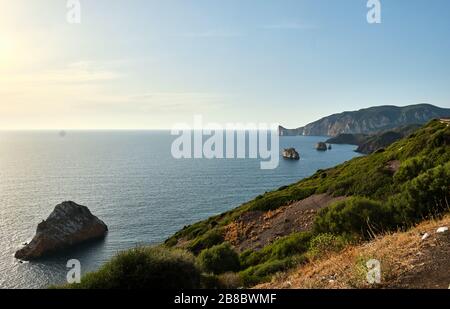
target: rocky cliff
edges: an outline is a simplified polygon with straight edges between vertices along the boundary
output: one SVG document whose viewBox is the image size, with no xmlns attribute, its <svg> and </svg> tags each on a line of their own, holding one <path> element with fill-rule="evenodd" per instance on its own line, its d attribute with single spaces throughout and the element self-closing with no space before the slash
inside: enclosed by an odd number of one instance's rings
<svg viewBox="0 0 450 309">
<path fill-rule="evenodd" d="M 364 109 L 357 111 L 345 112 L 326 117 L 302 127 L 295 129 L 287 129 L 283 127 L 279 127 L 280 135 L 285 136 L 299 135 L 318 136 L 336 136 L 343 133 L 350 134 L 370 134 L 397 127 L 412 124 L 423 124 L 435 118 L 450 117 L 450 109 L 442 108 L 427 104 L 420 104 L 403 107 L 391 106 L 381 106 Z"/>
</svg>

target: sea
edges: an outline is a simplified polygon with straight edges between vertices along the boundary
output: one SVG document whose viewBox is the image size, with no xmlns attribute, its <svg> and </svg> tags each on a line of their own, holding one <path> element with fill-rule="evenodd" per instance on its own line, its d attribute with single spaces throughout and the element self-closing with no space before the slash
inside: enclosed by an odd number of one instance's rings
<svg viewBox="0 0 450 309">
<path fill-rule="evenodd" d="M 94 271 L 120 251 L 142 245 L 159 244 L 185 226 L 234 208 L 261 194 L 298 181 L 313 174 L 316 170 L 331 167 L 358 156 L 352 145 L 333 145 L 332 151 L 318 152 L 314 147 L 317 142 L 325 141 L 327 137 L 311 136 L 280 137 L 280 153 L 283 148 L 295 147 L 302 157 L 298 162 L 280 158 L 278 168 L 271 170 L 261 170 L 259 159 L 174 159 L 171 153 L 171 146 L 175 138 L 167 131 L 5 131 L 0 133 L 0 288 L 45 288 L 51 285 L 65 283 L 68 270 L 67 261 L 73 259 L 79 259 L 83 273 Z M 15 251 L 32 238 L 38 223 L 47 218 L 57 204 L 69 200 L 86 206 L 109 226 L 109 233 L 104 240 L 79 246 L 45 259 L 23 263 L 13 258 Z"/>
</svg>

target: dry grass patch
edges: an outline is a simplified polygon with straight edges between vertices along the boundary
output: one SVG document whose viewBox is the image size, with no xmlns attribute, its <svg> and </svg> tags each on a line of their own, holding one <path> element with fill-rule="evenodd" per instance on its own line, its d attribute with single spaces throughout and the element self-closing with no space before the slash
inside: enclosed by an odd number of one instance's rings
<svg viewBox="0 0 450 309">
<path fill-rule="evenodd" d="M 365 288 L 375 288 L 396 287 L 396 282 L 400 281 L 403 276 L 416 271 L 426 264 L 424 257 L 428 256 L 432 261 L 433 254 L 432 250 L 440 246 L 448 246 L 450 245 L 439 240 L 435 230 L 440 226 L 450 226 L 450 215 L 440 220 L 427 221 L 406 232 L 400 232 L 384 235 L 364 244 L 348 247 L 339 253 L 333 253 L 315 260 L 288 273 L 279 274 L 273 278 L 272 282 L 258 286 L 258 288 L 315 288 L 338 289 Z M 366 278 L 367 274 L 366 262 L 372 259 L 380 260 L 382 278 L 380 285 L 369 285 Z M 429 233 L 430 237 L 425 240 L 421 240 L 424 233 Z"/>
</svg>

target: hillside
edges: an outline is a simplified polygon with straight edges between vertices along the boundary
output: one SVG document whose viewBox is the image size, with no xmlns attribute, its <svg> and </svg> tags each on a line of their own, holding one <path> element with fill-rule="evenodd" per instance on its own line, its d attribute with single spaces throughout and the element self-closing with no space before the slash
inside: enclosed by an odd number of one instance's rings
<svg viewBox="0 0 450 309">
<path fill-rule="evenodd" d="M 344 144 L 357 145 L 358 147 L 355 151 L 364 154 L 369 154 L 380 149 L 386 148 L 393 143 L 403 138 L 408 136 L 417 130 L 422 126 L 414 124 L 412 125 L 403 126 L 389 130 L 369 135 L 363 134 L 339 134 L 338 136 L 328 139 L 325 143 L 336 144 Z"/>
<path fill-rule="evenodd" d="M 356 145 L 358 146 L 364 143 L 367 139 L 371 137 L 371 135 L 363 134 L 358 134 L 342 133 L 325 141 L 325 143 L 332 144 L 339 144 Z"/>
<path fill-rule="evenodd" d="M 319 120 L 302 127 L 294 129 L 287 129 L 280 126 L 280 135 L 285 136 L 299 135 L 316 136 L 336 136 L 343 133 L 356 134 L 372 134 L 377 132 L 411 124 L 424 124 L 433 119 L 446 117 L 450 117 L 450 109 L 442 108 L 427 104 L 420 104 L 402 107 L 392 106 L 380 106 L 363 109 L 356 111 L 350 111 L 332 115 Z"/>
<path fill-rule="evenodd" d="M 450 124 L 440 120 L 433 120 L 409 136 L 394 143 L 383 151 L 356 158 L 330 169 L 317 171 L 314 175 L 298 182 L 261 195 L 235 209 L 183 228 L 162 245 L 155 248 L 138 248 L 120 254 L 98 271 L 84 277 L 81 284 L 70 287 L 93 288 L 149 288 L 155 286 L 155 278 L 160 278 L 157 285 L 161 288 L 174 286 L 187 288 L 250 287 L 272 280 L 275 274 L 303 267 L 314 267 L 316 261 L 328 254 L 362 246 L 372 239 L 397 231 L 407 231 L 419 223 L 448 213 L 450 196 Z M 401 252 L 404 248 L 401 242 L 394 242 L 390 252 Z"/>
<path fill-rule="evenodd" d="M 321 170 L 312 176 L 299 182 L 262 195 L 251 201 L 231 211 L 184 228 L 167 241 L 166 245 L 186 249 L 196 254 L 227 241 L 240 254 L 242 269 L 240 273 L 245 285 L 251 285 L 268 279 L 275 273 L 299 263 L 304 263 L 311 245 L 311 241 L 319 241 L 322 235 L 335 235 L 337 242 L 345 242 L 351 239 L 364 239 L 374 234 L 411 225 L 419 222 L 431 214 L 442 213 L 448 210 L 450 178 L 450 127 L 436 119 L 408 137 L 393 144 L 383 152 L 357 158 L 327 170 Z"/>
<path fill-rule="evenodd" d="M 450 227 L 450 216 L 446 215 L 443 219 L 426 221 L 406 232 L 398 232 L 380 236 L 370 241 L 358 245 L 350 246 L 338 252 L 329 252 L 318 258 L 312 263 L 300 266 L 293 270 L 277 275 L 272 282 L 259 285 L 258 288 L 269 289 L 278 289 L 288 288 L 293 289 L 318 288 L 322 289 L 353 288 L 380 288 L 449 289 L 450 282 L 450 232 L 437 233 L 438 228 L 445 227 Z M 365 262 L 370 259 L 375 259 L 381 262 L 381 280 L 379 284 L 372 285 L 367 282 L 365 274 L 366 267 Z M 430 235 L 423 239 L 425 234 Z"/>
</svg>

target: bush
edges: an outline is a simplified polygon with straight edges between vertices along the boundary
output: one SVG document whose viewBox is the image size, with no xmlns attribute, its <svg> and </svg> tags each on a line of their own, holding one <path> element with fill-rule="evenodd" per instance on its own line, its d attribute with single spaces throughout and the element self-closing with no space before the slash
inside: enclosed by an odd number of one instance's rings
<svg viewBox="0 0 450 309">
<path fill-rule="evenodd" d="M 348 242 L 342 236 L 338 236 L 331 234 L 326 233 L 324 234 L 320 234 L 311 239 L 309 251 L 308 250 L 308 255 L 313 258 L 317 258 L 322 256 L 327 253 L 332 252 L 337 252 L 343 249 Z"/>
<path fill-rule="evenodd" d="M 405 182 L 414 178 L 424 171 L 432 167 L 432 163 L 427 157 L 421 156 L 419 157 L 412 158 L 405 161 L 401 164 L 399 169 L 395 175 L 394 178 L 396 182 L 401 183 Z"/>
<path fill-rule="evenodd" d="M 218 288 L 225 289 L 236 289 L 242 287 L 243 283 L 241 278 L 238 273 L 227 272 L 229 273 L 225 273 L 218 276 Z"/>
<path fill-rule="evenodd" d="M 390 199 L 388 204 L 396 213 L 395 219 L 399 225 L 409 225 L 430 217 L 441 215 L 449 210 L 450 192 L 450 162 L 445 165 L 441 165 L 435 168 L 431 169 L 406 183 L 401 193 Z"/>
<path fill-rule="evenodd" d="M 215 230 L 211 230 L 202 236 L 196 239 L 189 245 L 187 249 L 195 254 L 199 254 L 202 250 L 210 248 L 223 242 L 224 240 L 221 229 L 213 229 Z"/>
<path fill-rule="evenodd" d="M 381 203 L 366 198 L 356 197 L 351 197 L 349 199 L 335 203 L 320 211 L 314 223 L 314 230 L 317 234 L 324 233 L 329 233 L 337 235 L 348 235 L 357 234 L 367 238 L 373 235 L 374 232 L 379 232 L 391 227 L 392 221 L 390 218 L 392 214 L 387 206 Z"/>
<path fill-rule="evenodd" d="M 161 247 L 140 247 L 120 253 L 107 263 L 98 271 L 86 274 L 82 279 L 80 284 L 73 284 L 68 288 L 94 289 L 178 289 L 182 288 L 189 289 L 200 288 L 200 272 L 195 263 L 194 257 L 189 253 L 185 251 L 168 249 Z"/>
<path fill-rule="evenodd" d="M 297 255 L 293 256 L 279 260 L 274 259 L 258 265 L 250 267 L 239 273 L 242 280 L 243 285 L 247 287 L 253 286 L 260 283 L 264 282 L 269 281 L 274 274 L 278 272 L 286 271 L 286 270 L 301 264 L 305 263 L 308 259 L 303 255 Z"/>
<path fill-rule="evenodd" d="M 299 232 L 282 238 L 269 245 L 265 246 L 262 250 L 258 251 L 246 251 L 241 254 L 241 263 L 244 268 L 264 263 L 270 260 L 283 259 L 291 256 L 300 254 L 304 253 L 308 250 L 309 246 L 309 242 L 311 238 L 311 233 L 307 232 Z"/>
<path fill-rule="evenodd" d="M 248 210 L 263 211 L 273 210 L 278 208 L 287 204 L 291 201 L 295 201 L 302 200 L 314 194 L 317 188 L 313 187 L 304 187 L 290 186 L 281 187 L 278 191 L 271 192 L 266 194 L 262 197 L 254 200 L 252 205 L 250 206 Z"/>
<path fill-rule="evenodd" d="M 277 191 L 273 193 L 267 194 L 262 198 L 254 201 L 254 204 L 248 209 L 251 211 L 264 211 L 273 210 L 285 205 L 291 200 L 292 200 L 291 196 L 284 191 Z"/>
<path fill-rule="evenodd" d="M 238 254 L 234 250 L 228 243 L 224 243 L 202 251 L 197 258 L 198 263 L 204 271 L 216 274 L 220 274 L 231 271 L 238 271 L 240 268 L 240 262 Z"/>
</svg>

